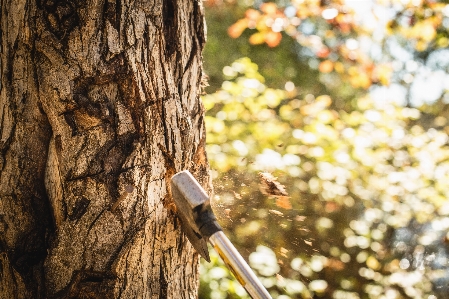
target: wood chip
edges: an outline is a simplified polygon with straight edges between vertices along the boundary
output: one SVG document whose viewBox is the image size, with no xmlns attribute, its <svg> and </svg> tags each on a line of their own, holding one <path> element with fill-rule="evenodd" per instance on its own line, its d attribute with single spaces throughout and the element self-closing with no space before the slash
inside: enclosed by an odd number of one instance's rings
<svg viewBox="0 0 449 299">
<path fill-rule="evenodd" d="M 263 172 L 259 172 L 260 181 L 259 188 L 260 186 L 260 190 L 264 195 L 273 196 L 288 196 L 288 194 L 286 191 L 284 186 L 278 182 L 276 177 L 274 177 L 271 173 Z"/>
<path fill-rule="evenodd" d="M 283 216 L 283 213 L 279 211 L 275 210 L 269 210 L 269 212 L 279 216 Z"/>
<path fill-rule="evenodd" d="M 277 196 L 276 199 L 276 205 L 281 208 L 288 209 L 288 210 L 293 208 L 291 204 L 288 196 Z"/>
</svg>

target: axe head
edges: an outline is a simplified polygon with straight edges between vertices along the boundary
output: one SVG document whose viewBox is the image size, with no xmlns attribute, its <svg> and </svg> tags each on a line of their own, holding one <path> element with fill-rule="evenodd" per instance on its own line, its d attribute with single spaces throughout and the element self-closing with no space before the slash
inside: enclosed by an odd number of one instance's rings
<svg viewBox="0 0 449 299">
<path fill-rule="evenodd" d="M 171 190 L 174 202 L 177 208 L 178 216 L 180 217 L 183 231 L 187 236 L 190 242 L 197 252 L 206 260 L 210 263 L 210 259 L 206 239 L 207 237 L 203 236 L 197 223 L 198 221 L 198 211 L 203 210 L 204 207 L 210 207 L 210 201 L 208 196 L 205 191 L 191 174 L 189 171 L 185 170 L 174 175 L 171 180 Z"/>
</svg>

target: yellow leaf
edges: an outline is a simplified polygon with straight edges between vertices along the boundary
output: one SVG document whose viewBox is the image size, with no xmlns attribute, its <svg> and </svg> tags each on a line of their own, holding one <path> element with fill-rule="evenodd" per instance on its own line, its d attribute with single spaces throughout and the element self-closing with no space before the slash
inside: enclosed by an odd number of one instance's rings
<svg viewBox="0 0 449 299">
<path fill-rule="evenodd" d="M 379 262 L 375 257 L 371 256 L 367 259 L 366 263 L 368 267 L 374 270 L 378 270 L 382 267 L 381 266 Z"/>
<path fill-rule="evenodd" d="M 366 73 L 362 72 L 350 76 L 349 81 L 351 85 L 355 88 L 362 88 L 366 89 L 370 87 L 372 83 L 371 79 L 370 79 Z"/>
<path fill-rule="evenodd" d="M 327 124 L 331 122 L 331 121 L 335 119 L 335 117 L 332 113 L 332 112 L 328 110 L 325 110 L 318 113 L 317 118 L 318 119 L 320 123 Z"/>
<path fill-rule="evenodd" d="M 250 36 L 249 41 L 250 43 L 254 45 L 261 44 L 265 42 L 265 34 L 261 32 L 257 32 Z"/>
<path fill-rule="evenodd" d="M 449 39 L 446 37 L 442 37 L 437 40 L 437 42 L 438 46 L 442 48 L 445 48 L 449 46 Z"/>
<path fill-rule="evenodd" d="M 389 85 L 392 72 L 392 68 L 390 66 L 386 65 L 379 65 L 381 66 L 377 66 L 375 70 L 373 75 L 373 79 L 378 81 L 383 85 Z"/>
<path fill-rule="evenodd" d="M 322 107 L 329 107 L 332 102 L 332 100 L 330 96 L 328 95 L 321 95 L 316 98 L 316 102 Z"/>
<path fill-rule="evenodd" d="M 428 45 L 428 43 L 422 40 L 420 40 L 416 43 L 415 48 L 416 50 L 420 52 L 422 52 L 426 50 Z"/>
<path fill-rule="evenodd" d="M 411 33 L 413 37 L 422 39 L 423 41 L 428 42 L 432 41 L 435 38 L 436 34 L 436 30 L 431 20 L 427 19 L 426 20 L 418 23 L 414 26 Z"/>
<path fill-rule="evenodd" d="M 343 64 L 344 63 L 338 62 L 337 61 L 334 65 L 334 67 L 335 71 L 339 73 L 343 73 L 345 69 L 345 68 Z"/>
</svg>

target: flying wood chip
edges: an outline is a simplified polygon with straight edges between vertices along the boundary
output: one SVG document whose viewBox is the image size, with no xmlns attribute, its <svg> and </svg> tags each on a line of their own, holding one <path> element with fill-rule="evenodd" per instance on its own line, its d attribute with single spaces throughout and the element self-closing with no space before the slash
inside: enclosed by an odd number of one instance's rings
<svg viewBox="0 0 449 299">
<path fill-rule="evenodd" d="M 285 189 L 284 186 L 277 182 L 277 178 L 272 175 L 272 174 L 265 172 L 261 172 L 259 173 L 260 181 L 260 188 L 261 192 L 265 195 L 272 196 L 288 196 L 288 194 Z"/>
<path fill-rule="evenodd" d="M 293 208 L 292 207 L 292 206 L 288 196 L 276 196 L 276 204 L 277 206 L 288 210 Z"/>
</svg>

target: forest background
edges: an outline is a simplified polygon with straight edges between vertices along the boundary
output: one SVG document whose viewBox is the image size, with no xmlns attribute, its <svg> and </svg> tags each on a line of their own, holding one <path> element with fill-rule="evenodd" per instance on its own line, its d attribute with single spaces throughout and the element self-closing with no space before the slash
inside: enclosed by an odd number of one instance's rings
<svg viewBox="0 0 449 299">
<path fill-rule="evenodd" d="M 213 200 L 215 212 L 229 237 L 255 270 L 274 298 L 392 298 L 449 298 L 449 148 L 448 144 L 449 60 L 449 1 L 415 0 L 373 0 L 349 1 L 303 0 L 267 2 L 248 0 L 209 0 L 205 2 L 208 36 L 204 57 L 209 85 L 203 98 L 207 113 L 207 148 L 215 189 Z M 248 298 L 244 290 L 215 255 L 210 263 L 202 262 L 200 298 Z M 271 188 L 273 180 L 286 187 Z"/>
</svg>

